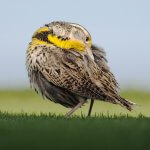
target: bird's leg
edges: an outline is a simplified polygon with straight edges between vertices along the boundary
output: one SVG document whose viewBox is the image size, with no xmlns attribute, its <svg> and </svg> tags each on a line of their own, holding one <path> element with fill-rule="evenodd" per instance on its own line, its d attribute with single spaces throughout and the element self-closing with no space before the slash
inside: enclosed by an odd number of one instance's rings
<svg viewBox="0 0 150 150">
<path fill-rule="evenodd" d="M 94 103 L 94 99 L 91 99 L 90 105 L 88 113 L 88 116 L 92 115 L 91 114 L 92 108 Z"/>
<path fill-rule="evenodd" d="M 72 110 L 71 109 L 68 113 L 67 112 L 65 116 L 68 117 L 69 117 L 79 108 L 84 104 L 84 101 L 79 102 Z"/>
</svg>

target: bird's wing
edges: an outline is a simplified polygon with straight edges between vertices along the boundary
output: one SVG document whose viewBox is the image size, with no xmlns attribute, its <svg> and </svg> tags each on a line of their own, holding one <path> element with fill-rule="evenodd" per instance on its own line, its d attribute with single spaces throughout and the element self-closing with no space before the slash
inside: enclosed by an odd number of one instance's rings
<svg viewBox="0 0 150 150">
<path fill-rule="evenodd" d="M 40 60 L 40 58 L 36 60 L 38 65 L 37 66 L 38 69 L 48 81 L 59 87 L 61 87 L 79 95 L 83 97 L 89 97 L 90 99 L 91 94 L 89 93 L 88 95 L 88 89 L 91 90 L 95 88 L 91 87 L 95 85 L 90 81 L 90 79 L 87 74 L 84 61 L 83 62 L 83 57 L 78 53 L 74 53 L 70 51 L 62 50 L 58 48 L 59 49 L 54 48 L 56 49 L 49 48 L 49 50 L 48 51 L 44 51 L 41 53 L 45 59 L 44 58 L 45 61 L 44 62 Z M 94 97 L 94 92 L 92 92 L 93 94 Z"/>
<path fill-rule="evenodd" d="M 45 57 L 45 62 L 40 61 L 36 63 L 39 64 L 38 70 L 39 70 L 43 75 L 47 80 L 55 85 L 66 89 L 83 97 L 100 99 L 103 100 L 109 101 L 113 103 L 117 103 L 115 98 L 113 97 L 116 93 L 115 88 L 111 87 L 110 82 L 107 76 L 103 73 L 104 71 L 99 68 L 97 64 L 86 55 L 84 56 L 77 52 L 68 50 L 69 51 L 58 49 L 54 49 L 50 48 L 49 51 L 44 51 L 43 54 Z"/>
</svg>

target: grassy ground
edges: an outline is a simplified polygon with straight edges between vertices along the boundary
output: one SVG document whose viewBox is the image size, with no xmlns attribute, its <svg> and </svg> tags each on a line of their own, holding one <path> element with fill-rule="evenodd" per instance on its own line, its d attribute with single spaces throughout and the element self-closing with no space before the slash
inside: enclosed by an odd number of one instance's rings
<svg viewBox="0 0 150 150">
<path fill-rule="evenodd" d="M 122 108 L 118 106 L 106 103 L 100 102 L 95 102 L 93 110 L 93 115 L 90 119 L 85 117 L 89 104 L 87 104 L 82 108 L 76 112 L 75 116 L 71 118 L 67 119 L 63 117 L 63 114 L 67 112 L 68 110 L 56 104 L 54 104 L 46 100 L 41 100 L 40 96 L 36 95 L 33 91 L 29 90 L 11 91 L 2 91 L 0 93 L 0 150 L 11 149 L 20 149 L 18 150 L 31 149 L 43 150 L 52 149 L 77 149 L 75 150 L 84 149 L 100 149 L 104 150 L 109 149 L 113 150 L 114 149 L 125 150 L 134 149 L 138 150 L 145 149 L 149 149 L 150 145 L 150 92 L 134 91 L 125 91 L 121 94 L 125 97 L 131 99 L 138 104 L 134 112 L 129 112 Z"/>
<path fill-rule="evenodd" d="M 95 149 L 93 150 L 100 149 L 104 150 L 108 149 L 113 150 L 119 149 L 117 150 L 130 150 L 130 149 L 134 150 L 149 149 L 150 145 L 150 119 L 144 117 L 134 118 L 122 116 L 118 117 L 101 116 L 97 117 L 89 118 L 82 118 L 74 117 L 69 119 L 59 116 L 60 117 L 52 116 L 44 116 L 46 115 L 36 116 L 32 115 L 30 116 L 22 115 L 18 115 L 14 116 L 6 114 L 0 113 L 0 149 L 4 150 L 7 149 L 17 149 L 21 150 L 32 149 L 40 150 L 55 149 L 69 149 L 73 150 L 73 149 L 77 150 L 84 149 L 88 150 Z"/>
</svg>

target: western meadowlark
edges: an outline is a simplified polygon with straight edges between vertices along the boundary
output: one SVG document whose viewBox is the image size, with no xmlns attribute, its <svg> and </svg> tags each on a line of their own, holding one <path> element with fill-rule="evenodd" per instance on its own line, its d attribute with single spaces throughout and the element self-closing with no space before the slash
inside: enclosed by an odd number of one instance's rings
<svg viewBox="0 0 150 150">
<path fill-rule="evenodd" d="M 70 116 L 73 112 L 84 104 L 88 100 L 86 99 L 91 99 L 90 107 L 88 113 L 89 117 L 90 116 L 93 105 L 95 99 L 104 101 L 123 106 L 131 111 L 134 103 L 128 101 L 120 96 L 118 92 L 118 84 L 110 70 L 107 64 L 104 50 L 92 44 L 92 40 L 90 34 L 85 28 L 78 24 L 65 22 L 57 21 L 45 25 L 37 30 L 32 36 L 32 40 L 29 44 L 27 51 L 26 64 L 31 85 L 36 91 L 42 94 L 42 96 L 56 103 L 58 103 L 66 107 L 73 108 L 65 116 Z"/>
</svg>

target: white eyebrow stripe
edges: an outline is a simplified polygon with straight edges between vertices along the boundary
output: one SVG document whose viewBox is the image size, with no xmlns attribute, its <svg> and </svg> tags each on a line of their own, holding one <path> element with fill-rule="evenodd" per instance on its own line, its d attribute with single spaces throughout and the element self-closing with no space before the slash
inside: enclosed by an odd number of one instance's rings
<svg viewBox="0 0 150 150">
<path fill-rule="evenodd" d="M 82 29 L 83 31 L 89 35 L 91 35 L 89 33 L 85 28 L 78 24 L 72 23 L 71 24 L 72 26 Z"/>
</svg>

